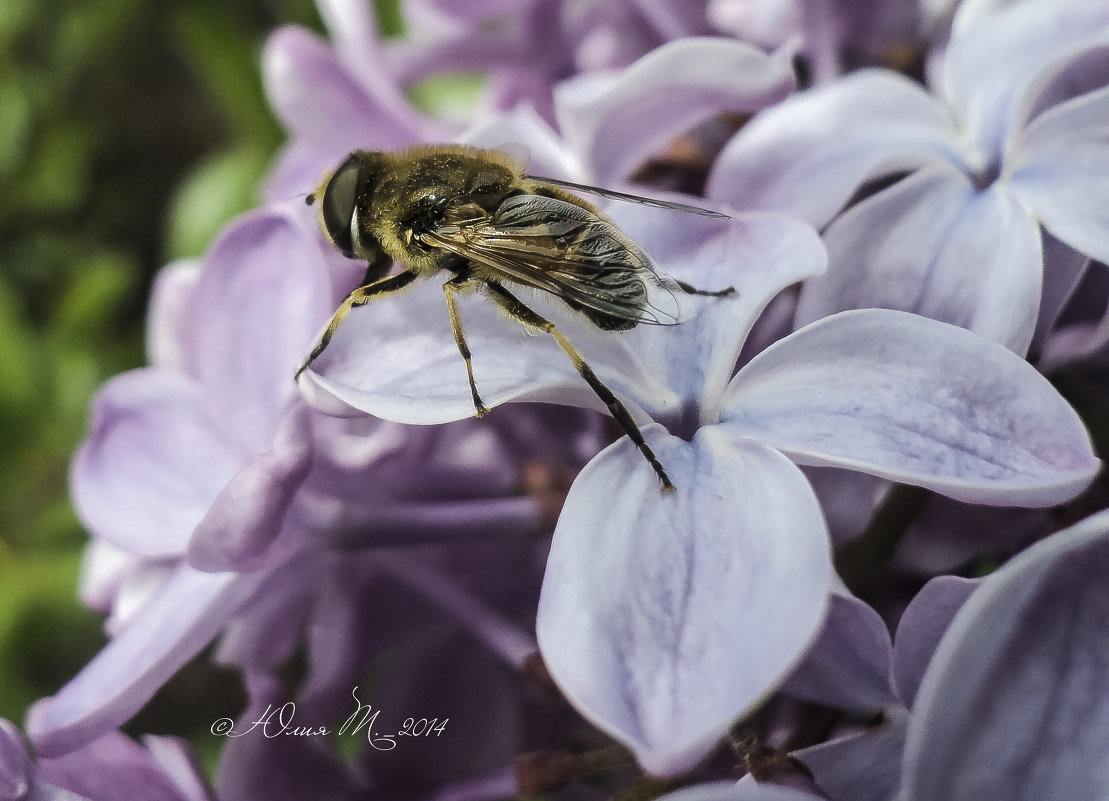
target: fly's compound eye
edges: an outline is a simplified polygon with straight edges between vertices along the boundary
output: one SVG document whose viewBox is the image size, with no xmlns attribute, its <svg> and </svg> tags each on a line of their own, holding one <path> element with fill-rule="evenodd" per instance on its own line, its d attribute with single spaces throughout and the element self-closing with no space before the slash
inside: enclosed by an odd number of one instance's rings
<svg viewBox="0 0 1109 801">
<path fill-rule="evenodd" d="M 334 171 L 323 190 L 320 198 L 321 218 L 326 236 L 341 253 L 348 258 L 354 258 L 354 224 L 358 199 L 368 180 L 361 159 L 353 153 Z"/>
</svg>

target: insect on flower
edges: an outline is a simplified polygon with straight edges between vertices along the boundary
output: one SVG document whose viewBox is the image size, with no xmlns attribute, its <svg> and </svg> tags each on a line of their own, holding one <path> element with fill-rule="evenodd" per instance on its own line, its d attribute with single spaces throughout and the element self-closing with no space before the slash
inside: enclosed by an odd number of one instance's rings
<svg viewBox="0 0 1109 801">
<path fill-rule="evenodd" d="M 476 416 L 487 413 L 479 394 L 457 304 L 459 294 L 482 290 L 503 312 L 523 325 L 551 335 L 654 469 L 665 492 L 674 486 L 622 402 L 601 382 L 579 352 L 551 321 L 532 310 L 506 287 L 506 283 L 549 292 L 604 331 L 624 331 L 641 324 L 669 325 L 679 323 L 675 293 L 721 297 L 735 293 L 732 287 L 716 291 L 701 290 L 657 273 L 647 255 L 596 208 L 576 196 L 568 189 L 713 217 L 727 216 L 695 207 L 527 175 L 522 165 L 506 153 L 458 145 L 427 145 L 395 152 L 354 151 L 306 199 L 307 204 L 319 203 L 321 228 L 332 244 L 348 258 L 365 259 L 369 265 L 361 285 L 349 294 L 329 322 L 320 339 L 298 371 L 297 378 L 324 351 L 337 328 L 352 309 L 444 270 L 452 275 L 443 285 L 453 334 L 467 370 Z M 393 259 L 405 264 L 405 270 L 388 276 Z"/>
</svg>

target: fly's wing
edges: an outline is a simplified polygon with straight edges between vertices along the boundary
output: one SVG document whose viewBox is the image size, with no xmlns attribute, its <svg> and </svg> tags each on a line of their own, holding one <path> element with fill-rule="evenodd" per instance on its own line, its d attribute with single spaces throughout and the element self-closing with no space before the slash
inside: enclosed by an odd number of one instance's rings
<svg viewBox="0 0 1109 801">
<path fill-rule="evenodd" d="M 505 279 L 554 294 L 573 307 L 583 307 L 627 325 L 612 328 L 629 328 L 641 323 L 665 325 L 679 323 L 679 307 L 676 296 L 682 292 L 674 281 L 657 273 L 645 253 L 610 222 L 584 208 L 559 199 L 523 193 L 506 199 L 493 214 L 444 226 L 425 236 L 438 246 L 484 265 Z"/>
</svg>

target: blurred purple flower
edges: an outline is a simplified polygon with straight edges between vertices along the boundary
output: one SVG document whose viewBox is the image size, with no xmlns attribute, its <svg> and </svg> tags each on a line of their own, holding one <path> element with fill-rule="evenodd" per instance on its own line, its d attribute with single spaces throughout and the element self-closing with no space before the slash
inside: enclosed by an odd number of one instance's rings
<svg viewBox="0 0 1109 801">
<path fill-rule="evenodd" d="M 817 784 L 834 801 L 953 801 L 991 797 L 1022 799 L 1097 799 L 1107 793 L 1105 731 L 1109 723 L 1104 652 L 1109 516 L 1103 512 L 1036 544 L 983 580 L 938 577 L 925 586 L 902 615 L 892 649 L 876 614 L 856 599 L 842 598 L 842 622 L 821 639 L 785 689 L 813 700 L 861 710 L 885 707 L 887 721 L 879 727 L 842 735 L 796 754 L 814 773 Z M 868 696 L 853 686 L 835 684 L 836 674 L 861 679 L 879 691 Z M 836 653 L 853 653 L 846 671 L 836 660 Z"/>
<path fill-rule="evenodd" d="M 118 731 L 109 731 L 82 747 L 57 758 L 32 760 L 25 751 L 20 732 L 10 722 L 0 719 L 0 798 L 4 801 L 118 801 L 122 799 L 142 799 L 146 801 L 211 801 L 213 795 L 188 745 L 177 737 L 144 735 L 141 745 Z"/>
<path fill-rule="evenodd" d="M 920 37 L 920 3 L 914 0 L 709 0 L 707 18 L 717 29 L 759 46 L 773 49 L 796 37 L 803 41 L 799 51 L 808 60 L 815 84 L 835 79 L 846 68 L 904 59 L 902 53 L 918 44 Z"/>
<path fill-rule="evenodd" d="M 271 36 L 263 61 L 266 90 L 292 139 L 269 181 L 266 196 L 277 201 L 312 190 L 326 170 L 331 169 L 353 149 L 390 149 L 420 143 L 461 139 L 495 147 L 508 144 L 536 147 L 535 137 L 549 137 L 547 124 L 525 105 L 507 115 L 477 115 L 469 132 L 418 114 L 400 94 L 371 24 L 345 0 L 336 0 L 325 5 L 335 38 L 333 49 L 300 28 L 285 28 Z M 771 56 L 745 43 L 707 37 L 679 40 L 652 51 L 622 71 L 585 74 L 553 87 L 553 118 L 571 148 L 560 164 L 534 164 L 553 174 L 609 186 L 626 179 L 641 162 L 698 124 L 724 111 L 749 113 L 781 99 L 793 91 L 792 47 L 784 46 Z M 519 122 L 503 133 L 499 121 L 514 116 Z"/>
<path fill-rule="evenodd" d="M 1109 160 L 1109 98 L 1105 67 L 1109 49 L 1109 12 L 1104 5 L 1068 0 L 1044 0 L 984 10 L 981 3 L 967 3 L 956 17 L 941 76 L 930 94 L 894 72 L 867 70 L 799 95 L 755 118 L 722 152 L 710 180 L 709 195 L 739 207 L 786 210 L 825 230 L 831 265 L 826 276 L 807 282 L 798 309 L 798 326 L 840 310 L 873 306 L 903 309 L 967 327 L 1024 354 L 1042 317 L 1041 330 L 1053 321 L 1089 258 L 1109 261 L 1109 235 L 1101 209 L 1109 202 L 1100 176 Z M 908 173 L 907 177 L 873 194 L 836 217 L 859 187 Z M 1052 235 L 1041 238 L 1040 224 Z"/>
<path fill-rule="evenodd" d="M 265 670 L 288 658 L 299 642 L 301 609 L 328 580 L 307 566 L 329 563 L 311 552 L 485 537 L 519 539 L 543 529 L 546 518 L 539 499 L 515 494 L 520 461 L 534 452 L 506 447 L 508 438 L 477 424 L 411 431 L 392 424 L 336 420 L 315 415 L 293 394 L 295 366 L 341 294 L 330 287 L 325 252 L 304 221 L 283 208 L 256 212 L 237 221 L 215 245 L 199 271 L 189 265 L 172 269 L 159 280 L 151 320 L 151 351 L 169 363 L 124 374 L 106 385 L 95 402 L 89 436 L 73 462 L 73 495 L 83 520 L 94 536 L 82 594 L 96 608 L 112 611 L 110 644 L 57 695 L 34 706 L 28 727 L 39 753 L 57 756 L 131 717 L 174 672 L 223 630 L 225 658 L 247 669 Z M 563 418 L 562 445 L 548 448 L 547 456 L 577 460 L 573 422 Z M 336 273 L 338 282 L 354 280 L 346 263 Z"/>
</svg>

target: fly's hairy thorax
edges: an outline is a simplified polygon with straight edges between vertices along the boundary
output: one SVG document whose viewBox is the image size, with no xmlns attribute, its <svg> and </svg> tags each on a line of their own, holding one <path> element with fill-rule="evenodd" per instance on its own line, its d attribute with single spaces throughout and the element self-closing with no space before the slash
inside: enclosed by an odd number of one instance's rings
<svg viewBox="0 0 1109 801">
<path fill-rule="evenodd" d="M 476 217 L 487 217 L 493 214 L 507 196 L 523 191 L 521 171 L 505 156 L 463 147 L 447 149 L 441 146 L 422 154 L 418 149 L 385 156 L 374 192 L 368 194 L 363 218 L 369 230 L 390 256 L 418 272 L 428 274 L 449 266 L 451 255 L 420 240 L 443 225 L 451 225 Z"/>
</svg>

